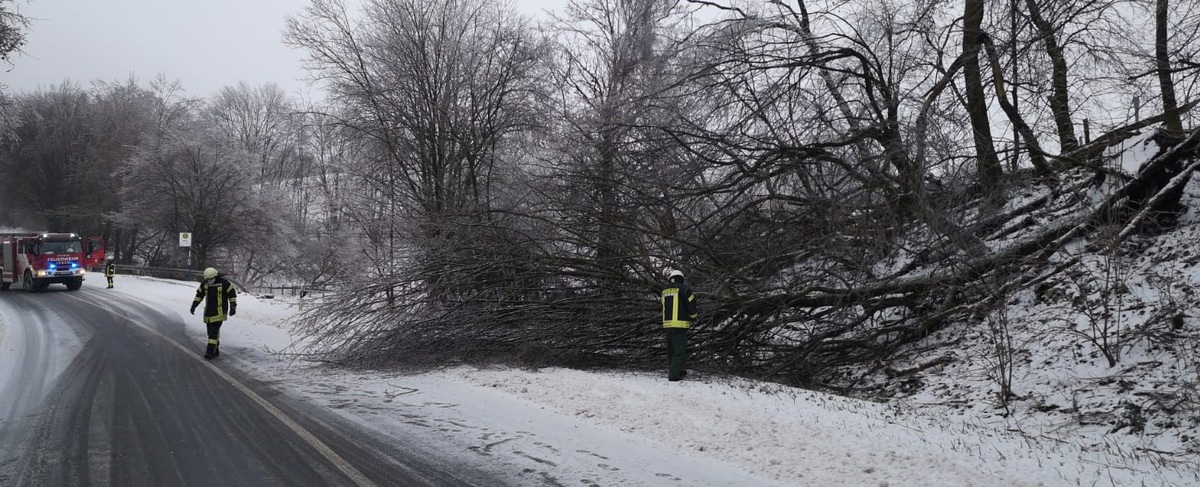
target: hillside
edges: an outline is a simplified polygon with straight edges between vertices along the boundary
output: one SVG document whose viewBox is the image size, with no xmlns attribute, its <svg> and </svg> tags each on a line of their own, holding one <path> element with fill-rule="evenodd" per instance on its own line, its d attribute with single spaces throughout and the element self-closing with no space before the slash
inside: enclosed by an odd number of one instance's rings
<svg viewBox="0 0 1200 487">
<path fill-rule="evenodd" d="M 1094 225 L 1046 257 L 1038 267 L 1023 267 L 1021 274 L 1004 282 L 1021 286 L 996 286 L 1004 302 L 969 320 L 952 323 L 899 350 L 891 361 L 840 370 L 845 380 L 873 397 L 943 415 L 970 417 L 1034 438 L 1069 443 L 1118 456 L 1151 456 L 1158 462 L 1195 465 L 1200 457 L 1200 273 L 1200 183 L 1192 173 L 1181 200 L 1185 210 L 1174 228 L 1135 232 L 1132 225 Z M 1080 224 L 1080 214 L 1092 214 L 1159 151 L 1150 128 L 1107 152 L 1105 162 L 1109 177 L 1103 182 L 1083 170 L 1072 179 L 1035 183 L 1015 194 L 1006 211 L 1042 201 L 1036 209 L 1009 223 L 1017 229 L 987 243 L 990 249 L 1004 248 L 1056 227 Z"/>
</svg>

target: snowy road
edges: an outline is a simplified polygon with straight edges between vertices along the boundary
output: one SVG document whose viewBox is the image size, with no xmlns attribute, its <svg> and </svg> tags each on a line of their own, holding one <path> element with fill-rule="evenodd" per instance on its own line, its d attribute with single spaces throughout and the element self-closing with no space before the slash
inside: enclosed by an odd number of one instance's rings
<svg viewBox="0 0 1200 487">
<path fill-rule="evenodd" d="M 124 295 L 89 286 L 75 293 L 56 286 L 44 293 L 30 294 L 15 290 L 0 293 L 0 485 L 93 485 L 97 486 L 218 485 L 496 485 L 456 465 L 432 465 L 428 459 L 413 458 L 394 442 L 284 395 L 268 385 L 243 376 L 222 362 L 206 362 L 198 357 L 199 345 L 185 336 L 185 327 L 176 314 L 158 311 Z"/>
</svg>

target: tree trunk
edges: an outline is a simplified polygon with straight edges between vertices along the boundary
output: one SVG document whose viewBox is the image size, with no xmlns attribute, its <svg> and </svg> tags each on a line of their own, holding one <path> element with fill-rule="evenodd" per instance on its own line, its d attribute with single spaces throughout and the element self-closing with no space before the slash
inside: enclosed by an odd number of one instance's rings
<svg viewBox="0 0 1200 487">
<path fill-rule="evenodd" d="M 1051 61 L 1051 80 L 1052 92 L 1049 102 L 1060 140 L 1061 152 L 1068 152 L 1075 149 L 1078 145 L 1070 113 L 1067 74 L 1068 69 L 1062 49 L 1058 41 L 1054 26 L 1042 16 L 1041 7 L 1036 0 L 1026 0 L 1032 21 L 1044 43 L 1046 51 Z"/>
<path fill-rule="evenodd" d="M 997 99 L 1003 111 L 1007 114 L 1017 133 L 1024 137 L 1024 144 L 1030 153 L 1031 161 L 1039 173 L 1046 175 L 1053 174 L 1053 169 L 1045 158 L 1045 153 L 1041 148 L 1036 135 L 1020 115 L 1015 106 L 1007 101 L 1004 86 L 1003 73 L 999 62 L 998 53 L 990 37 L 985 33 L 981 33 L 979 37 L 981 43 L 988 54 L 990 59 L 991 70 L 993 74 L 993 83 Z"/>
<path fill-rule="evenodd" d="M 1179 136 L 1183 134 L 1183 129 L 1181 119 L 1175 109 L 1177 105 L 1173 81 L 1171 76 L 1168 46 L 1168 0 L 1157 0 L 1156 9 L 1156 40 L 1155 44 L 1156 64 L 1162 95 L 1163 111 L 1168 114 L 1165 123 L 1167 131 L 1174 135 Z"/>
<path fill-rule="evenodd" d="M 979 66 L 980 36 L 984 5 L 982 0 L 966 0 L 965 7 L 963 37 L 963 48 L 965 56 L 964 73 L 967 108 L 971 121 L 976 149 L 978 175 L 983 194 L 985 208 L 994 208 L 1000 206 L 1005 198 L 1004 193 L 1002 167 L 996 153 L 991 132 L 985 95 Z"/>
</svg>

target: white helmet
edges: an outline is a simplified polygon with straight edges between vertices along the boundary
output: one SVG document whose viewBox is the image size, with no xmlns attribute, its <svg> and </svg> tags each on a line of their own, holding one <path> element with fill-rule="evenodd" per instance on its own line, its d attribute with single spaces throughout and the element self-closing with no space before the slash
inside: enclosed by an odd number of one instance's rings
<svg viewBox="0 0 1200 487">
<path fill-rule="evenodd" d="M 215 278 L 218 274 L 218 272 L 215 268 L 209 267 L 203 271 L 203 277 L 207 280 Z"/>
<path fill-rule="evenodd" d="M 677 269 L 669 268 L 664 272 L 669 281 L 670 280 L 676 277 L 684 277 L 683 272 Z"/>
</svg>

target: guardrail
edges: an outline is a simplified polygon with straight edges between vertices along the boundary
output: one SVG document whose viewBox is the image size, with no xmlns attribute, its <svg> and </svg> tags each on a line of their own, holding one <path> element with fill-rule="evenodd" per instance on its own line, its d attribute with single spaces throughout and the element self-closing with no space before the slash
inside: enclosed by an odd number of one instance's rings
<svg viewBox="0 0 1200 487">
<path fill-rule="evenodd" d="M 145 276 L 177 280 L 198 282 L 202 271 L 197 269 L 183 269 L 125 265 L 120 264 L 116 265 L 117 275 L 132 275 Z M 103 273 L 103 267 L 101 267 L 94 272 Z"/>
<path fill-rule="evenodd" d="M 125 265 L 117 264 L 117 275 L 132 275 L 145 276 L 191 282 L 200 282 L 202 269 L 183 269 Z M 226 276 L 229 281 L 234 284 L 239 292 L 247 292 L 270 298 L 277 296 L 305 297 L 310 294 L 327 292 L 327 289 L 304 286 L 261 286 L 254 289 L 250 289 L 236 279 Z M 103 268 L 93 271 L 103 275 Z"/>
</svg>

